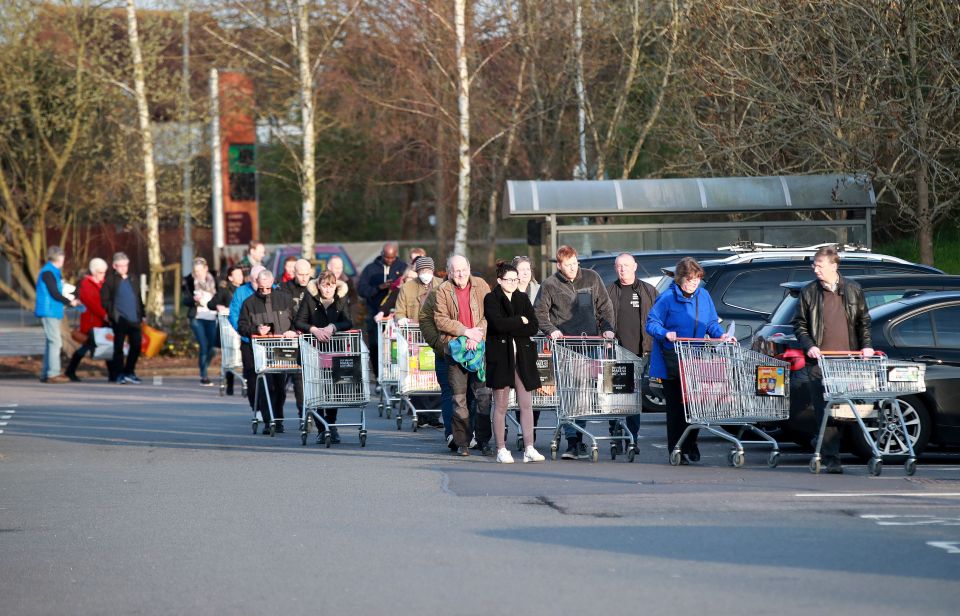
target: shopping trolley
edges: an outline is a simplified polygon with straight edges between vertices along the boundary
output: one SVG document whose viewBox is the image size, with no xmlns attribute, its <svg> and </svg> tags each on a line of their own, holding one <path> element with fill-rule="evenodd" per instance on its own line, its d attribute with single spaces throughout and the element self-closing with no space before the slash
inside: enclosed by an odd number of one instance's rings
<svg viewBox="0 0 960 616">
<path fill-rule="evenodd" d="M 254 366 L 257 374 L 254 398 L 254 417 L 252 421 L 252 429 L 255 435 L 260 420 L 257 416 L 257 406 L 259 402 L 259 391 L 262 386 L 267 393 L 266 398 L 272 421 L 269 426 L 269 436 L 274 436 L 277 421 L 293 421 L 293 417 L 279 419 L 275 416 L 267 381 L 267 374 L 292 374 L 299 373 L 301 369 L 298 354 L 298 338 L 289 338 L 278 336 L 252 336 L 251 341 L 254 359 Z"/>
<path fill-rule="evenodd" d="M 556 433 L 559 422 L 559 417 L 557 413 L 558 403 L 552 346 L 551 338 L 541 335 L 530 337 L 537 349 L 537 357 L 536 364 L 541 380 L 541 387 L 532 393 L 532 407 L 535 412 L 539 411 L 541 421 L 544 413 L 554 413 L 555 421 L 548 425 L 534 425 L 534 439 L 538 431 Z M 515 389 L 511 388 L 507 406 L 508 411 L 506 415 L 507 420 L 517 431 L 516 445 L 517 451 L 524 451 L 523 437 L 520 424 L 513 413 L 509 412 L 519 408 L 517 402 Z"/>
<path fill-rule="evenodd" d="M 821 458 L 820 451 L 827 422 L 831 418 L 840 421 L 855 421 L 872 451 L 872 456 L 868 463 L 868 472 L 875 477 L 882 473 L 882 455 L 863 418 L 875 418 L 879 421 L 895 421 L 903 434 L 908 456 L 903 465 L 906 475 L 913 475 L 916 471 L 916 458 L 897 395 L 921 393 L 925 391 L 925 365 L 917 363 L 889 360 L 885 355 L 879 354 L 868 357 L 858 353 L 834 352 L 825 352 L 818 361 L 822 376 L 827 411 L 819 428 L 815 452 L 809 464 L 810 472 L 819 473 L 821 469 Z"/>
<path fill-rule="evenodd" d="M 234 382 L 241 382 L 241 395 L 246 395 L 247 389 L 247 384 L 243 376 L 243 371 L 240 347 L 241 343 L 240 336 L 231 324 L 227 314 L 219 314 L 217 319 L 221 345 L 221 357 L 219 395 L 224 396 L 226 392 L 226 378 L 228 373 L 234 375 Z"/>
<path fill-rule="evenodd" d="M 680 464 L 682 444 L 692 430 L 703 429 L 731 443 L 734 447 L 727 455 L 728 464 L 740 468 L 745 462 L 744 445 L 768 445 L 772 449 L 767 459 L 768 466 L 772 468 L 778 464 L 780 453 L 777 441 L 755 424 L 783 421 L 789 418 L 789 363 L 741 347 L 738 343 L 707 339 L 679 338 L 673 343 L 679 362 L 685 418 L 689 425 L 670 454 L 670 464 Z M 722 429 L 723 426 L 740 426 L 736 436 Z M 745 440 L 744 435 L 748 432 L 759 436 L 760 440 Z"/>
<path fill-rule="evenodd" d="M 397 430 L 402 429 L 402 421 L 405 407 L 413 414 L 411 422 L 413 431 L 417 431 L 419 425 L 418 412 L 438 413 L 441 409 L 416 409 L 410 399 L 411 395 L 428 395 L 441 393 L 435 370 L 435 352 L 425 341 L 418 325 L 414 324 L 396 325 L 398 357 L 398 391 L 401 401 L 396 416 Z"/>
<path fill-rule="evenodd" d="M 302 363 L 304 414 L 301 424 L 301 444 L 306 445 L 311 418 L 317 427 L 318 435 L 317 442 L 322 442 L 329 448 L 332 442 L 331 428 L 358 427 L 361 447 L 365 447 L 367 436 L 365 421 L 365 407 L 370 401 L 369 378 L 369 354 L 359 329 L 336 333 L 330 340 L 321 341 L 312 335 L 300 336 L 299 345 Z M 334 408 L 338 409 L 353 408 L 359 409 L 359 423 L 343 423 L 338 419 L 336 423 L 328 423 L 320 411 Z"/>
<path fill-rule="evenodd" d="M 391 419 L 393 404 L 401 399 L 397 396 L 398 378 L 398 357 L 396 323 L 391 317 L 380 321 L 378 325 L 378 338 L 377 342 L 378 362 L 378 383 L 380 387 L 380 400 L 378 404 L 378 414 L 382 417 L 386 411 L 386 418 Z"/>
<path fill-rule="evenodd" d="M 562 337 L 554 340 L 553 351 L 557 396 L 558 422 L 551 445 L 551 458 L 556 459 L 563 427 L 568 425 L 592 440 L 591 460 L 596 463 L 599 459 L 598 441 L 611 441 L 611 458 L 615 459 L 619 450 L 625 451 L 629 462 L 634 460 L 637 450 L 635 441 L 625 422 L 627 416 L 642 413 L 642 359 L 611 340 L 599 337 Z M 593 435 L 575 421 L 608 423 L 613 420 L 619 427 L 618 431 L 607 436 Z"/>
</svg>

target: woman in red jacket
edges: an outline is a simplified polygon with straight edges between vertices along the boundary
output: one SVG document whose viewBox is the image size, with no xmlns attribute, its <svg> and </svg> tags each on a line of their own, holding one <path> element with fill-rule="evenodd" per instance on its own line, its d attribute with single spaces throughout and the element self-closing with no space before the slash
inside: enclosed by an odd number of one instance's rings
<svg viewBox="0 0 960 616">
<path fill-rule="evenodd" d="M 89 264 L 89 273 L 80 283 L 78 293 L 80 301 L 85 307 L 85 311 L 81 313 L 80 318 L 79 331 L 88 337 L 83 345 L 76 350 L 72 356 L 65 374 L 72 381 L 77 382 L 81 380 L 75 373 L 83 357 L 88 353 L 92 355 L 96 347 L 93 332 L 94 328 L 107 326 L 107 314 L 101 302 L 100 291 L 104 281 L 108 267 L 106 261 L 100 258 L 93 258 Z M 116 381 L 117 375 L 112 363 L 112 359 L 107 359 L 106 364 L 110 382 Z"/>
</svg>

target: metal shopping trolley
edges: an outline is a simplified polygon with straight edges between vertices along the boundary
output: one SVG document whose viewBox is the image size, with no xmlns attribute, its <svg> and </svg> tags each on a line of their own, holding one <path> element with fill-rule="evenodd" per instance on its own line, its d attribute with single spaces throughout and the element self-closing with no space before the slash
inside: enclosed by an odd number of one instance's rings
<svg viewBox="0 0 960 616">
<path fill-rule="evenodd" d="M 412 431 L 418 431 L 418 412 L 440 412 L 440 409 L 416 409 L 410 399 L 411 395 L 431 395 L 441 393 L 435 370 L 435 352 L 425 341 L 418 325 L 409 324 L 397 327 L 398 386 L 401 402 L 396 415 L 397 429 L 402 429 L 403 409 L 408 408 L 412 414 Z"/>
<path fill-rule="evenodd" d="M 598 337 L 562 337 L 555 340 L 553 347 L 554 365 L 558 402 L 558 422 L 551 445 L 551 458 L 556 459 L 563 427 L 569 425 L 592 440 L 591 460 L 596 463 L 599 459 L 598 441 L 611 441 L 611 459 L 622 449 L 630 462 L 634 460 L 637 450 L 635 441 L 625 422 L 627 416 L 640 414 L 642 410 L 642 359 L 611 340 Z M 607 436 L 594 435 L 574 422 L 617 422 L 620 430 Z"/>
<path fill-rule="evenodd" d="M 882 455 L 863 418 L 876 418 L 878 422 L 884 420 L 881 411 L 888 421 L 896 421 L 903 434 L 909 434 L 897 395 L 921 393 L 925 391 L 925 368 L 923 364 L 890 360 L 882 353 L 867 358 L 860 353 L 834 353 L 824 353 L 819 360 L 819 366 L 822 372 L 824 391 L 827 408 L 820 426 L 814 455 L 809 464 L 810 472 L 819 473 L 821 469 L 820 451 L 827 422 L 830 418 L 840 421 L 855 421 L 872 451 L 872 456 L 868 463 L 868 470 L 872 476 L 879 476 L 882 471 Z M 906 475 L 913 475 L 916 471 L 916 459 L 910 437 L 904 437 L 908 456 L 903 464 Z"/>
<path fill-rule="evenodd" d="M 221 359 L 219 392 L 222 397 L 226 392 L 226 378 L 228 373 L 234 375 L 234 382 L 241 382 L 241 395 L 246 395 L 247 389 L 247 384 L 243 376 L 243 371 L 240 347 L 241 343 L 240 336 L 230 323 L 228 314 L 219 314 L 217 319 L 221 345 Z"/>
<path fill-rule="evenodd" d="M 537 367 L 541 380 L 541 387 L 532 393 L 532 407 L 535 412 L 540 411 L 542 420 L 544 412 L 554 413 L 555 421 L 549 425 L 534 425 L 534 438 L 538 431 L 556 433 L 559 424 L 558 399 L 554 367 L 553 346 L 550 338 L 542 335 L 531 336 L 531 340 L 537 347 Z M 518 409 L 515 389 L 511 388 L 507 406 L 508 411 L 506 417 L 508 421 L 517 431 L 516 445 L 517 451 L 523 451 L 524 447 L 523 438 L 520 425 L 513 413 L 508 412 Z"/>
<path fill-rule="evenodd" d="M 383 416 L 385 411 L 387 420 L 391 418 L 393 404 L 401 399 L 397 396 L 398 382 L 398 349 L 396 323 L 392 318 L 382 320 L 378 324 L 378 339 L 377 343 L 378 361 L 378 383 L 380 387 L 380 400 L 378 404 L 378 416 Z"/>
<path fill-rule="evenodd" d="M 254 364 L 257 375 L 254 398 L 254 417 L 252 421 L 252 430 L 256 434 L 259 421 L 256 412 L 256 407 L 259 402 L 259 391 L 262 386 L 267 393 L 266 398 L 271 420 L 269 427 L 269 436 L 275 436 L 275 429 L 277 421 L 292 421 L 294 417 L 278 419 L 275 416 L 266 376 L 270 374 L 292 374 L 299 373 L 301 369 L 298 354 L 298 338 L 287 338 L 279 336 L 252 336 L 251 341 L 254 359 Z"/>
<path fill-rule="evenodd" d="M 304 403 L 304 415 L 301 424 L 301 444 L 306 445 L 311 418 L 317 427 L 318 435 L 317 442 L 322 442 L 329 448 L 332 442 L 331 428 L 358 427 L 361 448 L 365 447 L 367 436 L 365 421 L 365 408 L 370 401 L 369 378 L 369 353 L 359 330 L 339 332 L 327 341 L 321 341 L 312 335 L 302 335 L 299 340 L 302 368 Z M 334 408 L 341 410 L 351 408 L 359 409 L 359 418 L 357 423 L 340 422 L 328 423 L 320 411 Z"/>
<path fill-rule="evenodd" d="M 741 467 L 745 462 L 744 445 L 768 445 L 772 449 L 767 459 L 768 466 L 772 468 L 778 464 L 780 453 L 777 441 L 758 427 L 757 424 L 783 421 L 789 418 L 789 364 L 742 347 L 737 343 L 706 339 L 679 338 L 673 343 L 679 359 L 685 418 L 689 425 L 670 454 L 670 464 L 680 464 L 682 444 L 692 430 L 703 429 L 731 443 L 734 447 L 727 455 L 728 462 L 735 467 Z M 722 429 L 723 426 L 740 426 L 736 436 Z M 748 432 L 759 436 L 760 440 L 745 440 L 744 435 Z"/>
</svg>

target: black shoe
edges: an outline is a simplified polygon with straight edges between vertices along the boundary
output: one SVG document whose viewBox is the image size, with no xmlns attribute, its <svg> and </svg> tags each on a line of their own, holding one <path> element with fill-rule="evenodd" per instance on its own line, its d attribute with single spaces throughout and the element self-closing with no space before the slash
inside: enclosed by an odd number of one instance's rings
<svg viewBox="0 0 960 616">
<path fill-rule="evenodd" d="M 577 444 L 577 459 L 583 460 L 587 460 L 591 459 L 591 454 L 588 448 L 585 443 L 581 442 Z"/>
<path fill-rule="evenodd" d="M 458 447 L 454 441 L 453 436 L 452 434 L 446 437 L 446 440 L 448 448 L 452 451 L 457 451 Z"/>
<path fill-rule="evenodd" d="M 828 460 L 825 473 L 829 474 L 843 474 L 844 470 L 839 457 L 833 457 Z"/>
<path fill-rule="evenodd" d="M 691 461 L 689 454 L 685 453 L 681 454 L 679 465 L 690 465 Z"/>
<path fill-rule="evenodd" d="M 466 457 L 470 456 L 470 453 L 469 448 L 461 446 L 457 450 L 457 454 L 462 457 Z"/>
<path fill-rule="evenodd" d="M 269 435 L 270 433 L 270 424 L 268 423 L 264 423 L 261 434 L 265 435 Z"/>
<path fill-rule="evenodd" d="M 481 449 L 482 456 L 491 457 L 494 455 L 494 451 L 492 447 L 488 444 L 484 444 Z"/>
<path fill-rule="evenodd" d="M 124 376 L 125 383 L 140 384 L 142 383 L 141 379 L 134 373 L 131 373 Z"/>
<path fill-rule="evenodd" d="M 276 423 L 275 429 L 275 433 L 281 433 L 285 432 L 284 426 L 281 420 Z"/>
<path fill-rule="evenodd" d="M 64 373 L 70 381 L 73 382 L 82 382 L 82 378 L 81 380 L 76 374 L 71 372 Z"/>
<path fill-rule="evenodd" d="M 338 444 L 342 442 L 339 436 L 337 428 L 332 427 L 330 430 L 331 438 L 331 444 Z"/>
<path fill-rule="evenodd" d="M 578 456 L 578 445 L 576 441 L 569 441 L 567 448 L 561 456 L 561 459 L 566 460 L 576 460 Z"/>
<path fill-rule="evenodd" d="M 701 458 L 701 455 L 697 444 L 692 444 L 688 449 L 687 454 L 689 461 L 694 462 L 699 462 Z"/>
</svg>

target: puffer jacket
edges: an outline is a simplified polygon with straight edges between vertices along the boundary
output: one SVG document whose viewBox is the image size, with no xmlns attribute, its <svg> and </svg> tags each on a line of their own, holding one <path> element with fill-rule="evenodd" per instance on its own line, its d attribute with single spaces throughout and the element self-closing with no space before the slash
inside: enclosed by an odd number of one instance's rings
<svg viewBox="0 0 960 616">
<path fill-rule="evenodd" d="M 436 304 L 434 319 L 439 335 L 440 346 L 446 348 L 451 340 L 464 335 L 466 328 L 459 320 L 459 307 L 456 297 L 454 281 L 446 280 L 436 290 Z M 470 276 L 470 304 L 473 326 L 481 329 L 485 339 L 487 328 L 484 312 L 483 300 L 490 291 L 489 285 L 481 278 L 474 276 Z"/>
<path fill-rule="evenodd" d="M 321 303 L 319 287 L 316 279 L 309 281 L 298 309 L 294 324 L 294 328 L 303 333 L 309 333 L 311 327 L 318 327 L 322 328 L 332 324 L 336 331 L 345 331 L 353 328 L 349 313 L 348 287 L 344 282 L 338 281 L 333 303 L 326 307 Z"/>
<path fill-rule="evenodd" d="M 676 367 L 676 353 L 673 343 L 666 339 L 666 334 L 673 331 L 681 338 L 702 338 L 706 336 L 718 339 L 724 334 L 711 296 L 703 287 L 699 287 L 690 297 L 686 297 L 675 282 L 657 298 L 650 311 L 644 328 L 656 341 L 652 348 L 649 373 L 651 377 L 665 379 L 679 376 L 668 372 L 668 362 Z"/>
<path fill-rule="evenodd" d="M 793 322 L 796 338 L 805 351 L 819 345 L 823 334 L 822 310 L 823 306 L 823 290 L 821 282 L 816 280 L 803 287 L 800 293 L 796 315 Z M 872 343 L 870 331 L 871 321 L 862 290 L 858 283 L 839 277 L 838 290 L 842 297 L 847 319 L 849 339 L 855 350 L 871 347 Z"/>
</svg>

